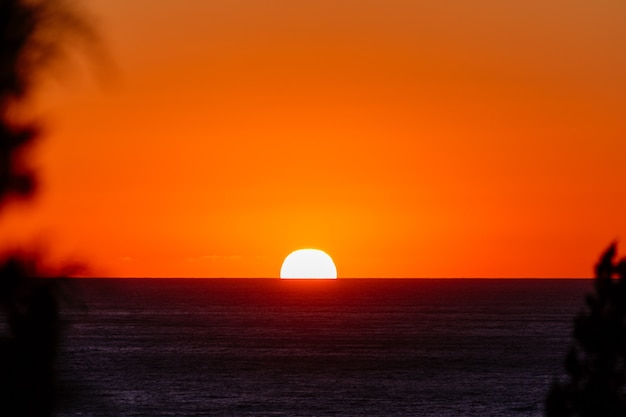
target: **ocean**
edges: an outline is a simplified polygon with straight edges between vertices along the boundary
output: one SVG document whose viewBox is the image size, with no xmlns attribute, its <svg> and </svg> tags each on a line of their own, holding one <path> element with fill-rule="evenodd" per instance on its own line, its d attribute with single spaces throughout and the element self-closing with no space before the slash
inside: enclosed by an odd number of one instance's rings
<svg viewBox="0 0 626 417">
<path fill-rule="evenodd" d="M 88 416 L 408 416 L 437 417 L 482 416 L 541 417 L 546 394 L 554 378 L 563 378 L 565 354 L 571 343 L 573 319 L 584 306 L 584 295 L 592 289 L 591 280 L 349 279 L 309 281 L 262 279 L 75 279 L 76 297 L 85 307 L 64 308 L 65 328 L 59 368 L 63 398 L 61 417 Z"/>
</svg>

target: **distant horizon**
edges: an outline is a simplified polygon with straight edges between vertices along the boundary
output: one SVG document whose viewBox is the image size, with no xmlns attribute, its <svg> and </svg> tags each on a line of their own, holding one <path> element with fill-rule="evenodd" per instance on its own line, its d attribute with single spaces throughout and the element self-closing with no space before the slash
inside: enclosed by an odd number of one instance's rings
<svg viewBox="0 0 626 417">
<path fill-rule="evenodd" d="M 212 280 L 273 280 L 289 282 L 335 282 L 341 280 L 593 280 L 595 277 L 338 277 L 334 279 L 307 278 L 295 279 L 287 279 L 276 277 L 168 277 L 160 276 L 162 277 L 118 276 L 76 276 L 69 279 L 167 279 L 174 280 L 178 279 L 185 280 L 203 279 Z"/>
</svg>

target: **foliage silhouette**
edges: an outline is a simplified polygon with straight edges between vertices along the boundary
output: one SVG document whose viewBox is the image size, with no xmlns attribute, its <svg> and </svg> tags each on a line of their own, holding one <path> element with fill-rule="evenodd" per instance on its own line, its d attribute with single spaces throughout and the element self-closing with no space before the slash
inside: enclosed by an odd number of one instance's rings
<svg viewBox="0 0 626 417">
<path fill-rule="evenodd" d="M 39 125 L 35 122 L 26 120 L 24 106 L 43 70 L 65 58 L 69 37 L 94 38 L 89 26 L 67 0 L 0 0 L 0 210 L 12 199 L 30 197 L 35 189 L 35 175 L 27 165 L 24 152 L 39 135 Z M 0 309 L 4 315 L 4 323 L 0 323 L 0 416 L 44 417 L 53 415 L 55 402 L 55 361 L 60 331 L 59 315 L 60 283 L 58 279 L 40 278 L 52 273 L 50 269 L 40 267 L 40 256 L 17 252 L 6 255 L 0 259 Z"/>
<path fill-rule="evenodd" d="M 626 416 L 626 395 L 625 391 L 626 373 L 626 258 L 622 258 L 619 262 L 615 262 L 617 249 L 615 242 L 604 252 L 595 268 L 595 293 L 588 295 L 586 299 L 587 309 L 577 316 L 574 323 L 574 334 L 575 342 L 566 357 L 565 368 L 570 380 L 564 384 L 556 382 L 552 386 L 546 399 L 546 417 L 609 417 Z"/>
<path fill-rule="evenodd" d="M 24 158 L 24 150 L 38 137 L 39 131 L 38 125 L 31 121 L 25 122 L 22 112 L 25 102 L 44 70 L 62 61 L 68 54 L 68 40 L 73 39 L 83 39 L 91 43 L 95 42 L 95 34 L 88 24 L 67 0 L 0 0 L 0 204 L 4 204 L 10 197 L 28 197 L 34 192 L 35 178 L 33 172 L 27 168 Z"/>
<path fill-rule="evenodd" d="M 23 255 L 13 255 L 7 257 L 0 266 L 0 303 L 6 316 L 7 335 L 1 339 L 0 350 L 0 402 L 2 415 L 19 416 L 47 416 L 53 413 L 55 395 L 55 361 L 60 330 L 59 313 L 59 280 L 36 278 L 39 274 L 36 265 L 36 258 Z"/>
</svg>

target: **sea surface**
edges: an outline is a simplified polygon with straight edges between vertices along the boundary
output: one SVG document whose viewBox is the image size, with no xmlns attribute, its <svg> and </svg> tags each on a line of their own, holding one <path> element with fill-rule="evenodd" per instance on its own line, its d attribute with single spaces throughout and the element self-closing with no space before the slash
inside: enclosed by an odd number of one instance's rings
<svg viewBox="0 0 626 417">
<path fill-rule="evenodd" d="M 542 416 L 544 399 L 553 379 L 563 377 L 563 359 L 570 344 L 573 319 L 584 306 L 584 295 L 592 289 L 591 280 L 497 280 L 453 279 L 443 280 L 347 279 L 316 281 L 290 281 L 274 279 L 76 279 L 74 298 L 84 305 L 64 309 L 65 335 L 59 369 L 64 395 L 62 416 L 377 416 L 457 417 L 462 416 Z"/>
</svg>

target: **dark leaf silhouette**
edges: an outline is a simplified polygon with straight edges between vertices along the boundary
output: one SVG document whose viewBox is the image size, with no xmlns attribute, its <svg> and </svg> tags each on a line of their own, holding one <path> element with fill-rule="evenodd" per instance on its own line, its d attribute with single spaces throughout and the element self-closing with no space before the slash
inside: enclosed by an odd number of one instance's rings
<svg viewBox="0 0 626 417">
<path fill-rule="evenodd" d="M 589 295 L 586 300 L 587 308 L 574 320 L 574 343 L 565 360 L 565 369 L 570 379 L 565 383 L 555 382 L 551 388 L 546 400 L 546 417 L 614 417 L 626 415 L 626 395 L 625 391 L 626 373 L 626 268 L 626 258 L 616 263 L 617 246 L 614 242 L 602 255 L 595 268 L 595 293 Z"/>
<path fill-rule="evenodd" d="M 35 278 L 39 274 L 35 267 L 36 261 L 23 255 L 10 255 L 0 262 L 0 304 L 6 319 L 6 333 L 0 340 L 0 400 L 2 415 L 29 416 L 49 416 L 53 410 L 55 394 L 55 359 L 60 330 L 59 326 L 58 299 L 59 281 L 53 279 Z"/>
<path fill-rule="evenodd" d="M 13 198 L 27 198 L 34 192 L 36 183 L 35 176 L 25 160 L 25 151 L 39 136 L 39 125 L 25 117 L 25 103 L 42 71 L 65 56 L 69 37 L 94 38 L 88 25 L 68 2 L 63 0 L 0 0 L 0 210 Z M 0 258 L 0 310 L 4 323 L 0 323 L 0 416 L 44 417 L 53 415 L 56 395 L 55 385 L 55 362 L 60 334 L 59 311 L 61 280 L 41 277 L 52 273 L 39 265 L 41 256 L 13 253 Z"/>
</svg>

